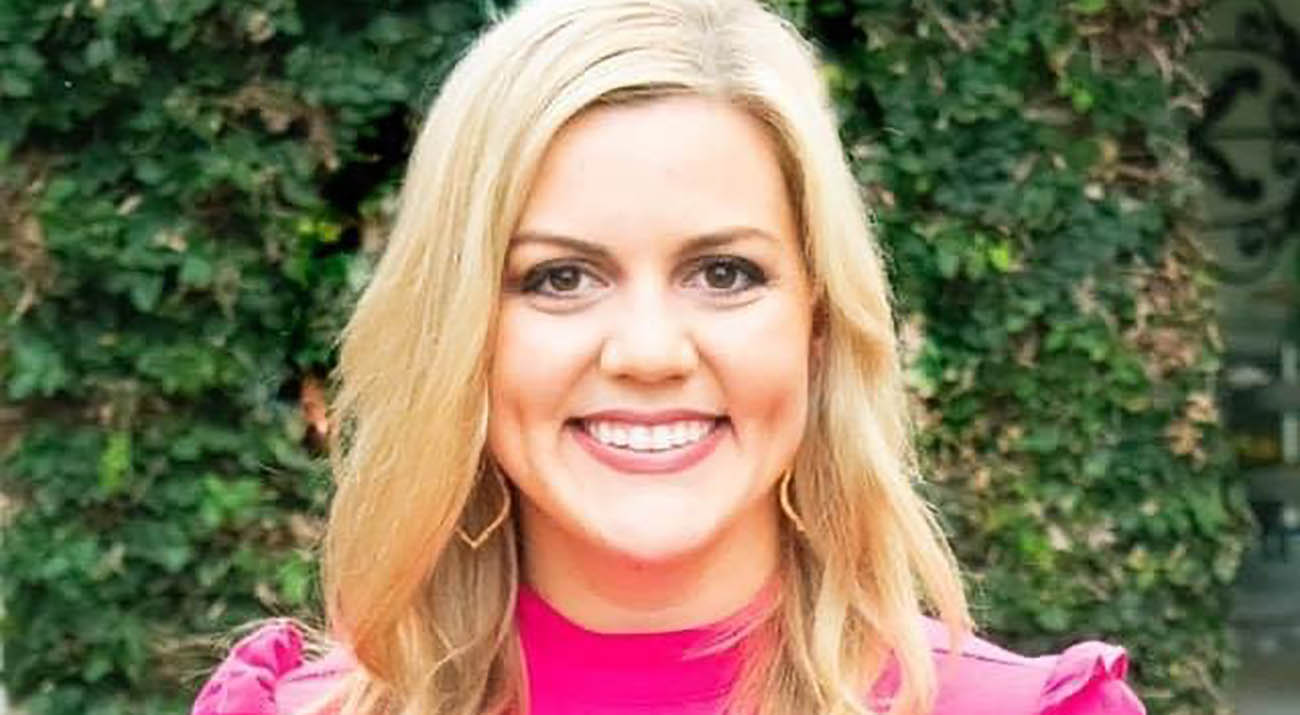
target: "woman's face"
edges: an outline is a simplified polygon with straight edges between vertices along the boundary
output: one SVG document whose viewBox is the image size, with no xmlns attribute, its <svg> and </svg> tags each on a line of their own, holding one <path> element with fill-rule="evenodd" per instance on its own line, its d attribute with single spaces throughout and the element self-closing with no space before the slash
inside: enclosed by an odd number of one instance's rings
<svg viewBox="0 0 1300 715">
<path fill-rule="evenodd" d="M 508 251 L 490 381 L 489 450 L 523 495 L 523 529 L 530 549 L 557 538 L 644 562 L 684 557 L 736 531 L 772 534 L 779 512 L 773 489 L 780 474 L 792 461 L 805 427 L 809 374 L 812 302 L 800 255 L 795 217 L 773 143 L 760 122 L 728 104 L 700 98 L 678 97 L 590 109 L 558 133 L 544 159 Z"/>
</svg>

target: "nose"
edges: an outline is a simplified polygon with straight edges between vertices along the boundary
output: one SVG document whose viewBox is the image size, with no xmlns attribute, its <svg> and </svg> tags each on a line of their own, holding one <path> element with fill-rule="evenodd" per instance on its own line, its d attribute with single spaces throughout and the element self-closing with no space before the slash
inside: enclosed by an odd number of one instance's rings
<svg viewBox="0 0 1300 715">
<path fill-rule="evenodd" d="M 695 343 L 681 316 L 681 311 L 672 307 L 661 291 L 641 291 L 636 295 L 630 296 L 627 309 L 615 316 L 601 349 L 599 362 L 601 371 L 610 376 L 645 382 L 657 382 L 686 376 L 696 369 L 699 358 Z"/>
</svg>

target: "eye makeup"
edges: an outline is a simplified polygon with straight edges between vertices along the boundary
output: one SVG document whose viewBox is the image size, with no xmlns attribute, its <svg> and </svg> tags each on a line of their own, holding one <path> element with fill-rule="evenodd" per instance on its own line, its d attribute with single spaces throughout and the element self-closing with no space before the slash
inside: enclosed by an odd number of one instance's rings
<svg viewBox="0 0 1300 715">
<path fill-rule="evenodd" d="M 577 259 L 556 259 L 543 262 L 529 269 L 516 282 L 515 290 L 520 293 L 566 300 L 582 297 L 585 293 L 579 290 L 585 280 L 603 286 L 609 284 L 588 262 Z M 768 284 L 767 274 L 755 262 L 737 255 L 704 256 L 692 261 L 686 276 L 690 278 L 700 277 L 702 291 L 717 297 L 732 297 Z"/>
</svg>

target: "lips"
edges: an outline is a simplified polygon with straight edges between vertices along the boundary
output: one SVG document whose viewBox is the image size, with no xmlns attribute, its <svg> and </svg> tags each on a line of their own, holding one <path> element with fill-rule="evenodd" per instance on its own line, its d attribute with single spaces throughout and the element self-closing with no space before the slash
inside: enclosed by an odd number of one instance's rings
<svg viewBox="0 0 1300 715">
<path fill-rule="evenodd" d="M 655 411 L 640 411 L 617 409 L 594 412 L 574 418 L 580 420 L 602 420 L 635 424 L 652 425 L 689 420 L 715 420 L 725 416 L 715 412 L 684 409 L 674 409 Z"/>
<path fill-rule="evenodd" d="M 659 420 L 652 422 L 645 419 L 637 420 L 615 419 L 616 412 L 608 412 L 589 416 L 590 418 L 644 425 L 667 424 L 677 420 L 709 420 L 713 426 L 697 441 L 686 444 L 652 451 L 643 451 L 603 443 L 587 432 L 581 420 L 573 420 L 566 426 L 569 432 L 588 454 L 603 464 L 617 471 L 640 474 L 660 474 L 684 471 L 707 457 L 717 448 L 731 423 L 725 417 L 705 416 L 700 413 L 680 411 L 673 415 L 662 413 L 655 415 Z"/>
<path fill-rule="evenodd" d="M 583 420 L 581 423 L 586 432 L 602 443 L 608 446 L 631 449 L 638 452 L 659 451 L 680 447 L 699 441 L 715 426 L 715 420 L 687 420 L 651 425 L 600 420 Z"/>
</svg>

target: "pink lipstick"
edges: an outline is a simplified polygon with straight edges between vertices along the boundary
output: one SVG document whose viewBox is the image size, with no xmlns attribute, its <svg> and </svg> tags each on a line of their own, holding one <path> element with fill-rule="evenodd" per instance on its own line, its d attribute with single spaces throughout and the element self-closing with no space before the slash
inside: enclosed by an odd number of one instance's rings
<svg viewBox="0 0 1300 715">
<path fill-rule="evenodd" d="M 689 444 L 657 451 L 643 451 L 604 444 L 588 433 L 579 421 L 570 422 L 568 427 L 577 442 L 596 460 L 617 471 L 640 474 L 657 474 L 677 472 L 690 468 L 710 455 L 717 447 L 723 438 L 725 429 L 731 423 L 723 417 L 715 420 L 711 430 L 699 440 Z"/>
</svg>

